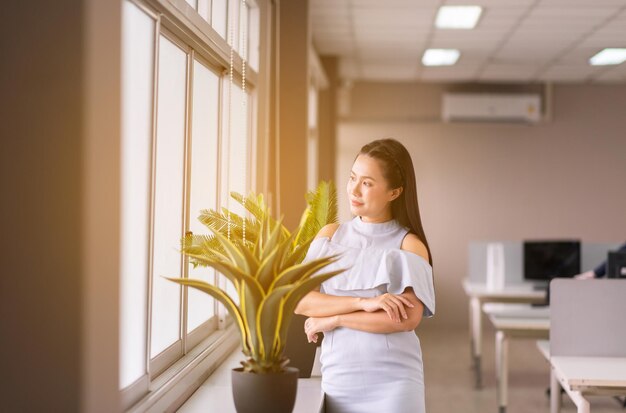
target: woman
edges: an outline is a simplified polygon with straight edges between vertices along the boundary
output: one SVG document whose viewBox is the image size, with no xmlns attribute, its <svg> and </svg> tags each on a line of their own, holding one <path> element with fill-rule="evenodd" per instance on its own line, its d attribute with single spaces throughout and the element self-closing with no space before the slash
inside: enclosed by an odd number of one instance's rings
<svg viewBox="0 0 626 413">
<path fill-rule="evenodd" d="M 386 139 L 371 142 L 363 147 L 354 161 L 347 188 L 353 220 L 344 223 L 324 226 L 311 245 L 305 260 L 340 253 L 341 259 L 325 269 L 346 268 L 345 272 L 323 283 L 319 291 L 313 291 L 303 298 L 296 309 L 296 313 L 306 315 L 305 332 L 310 342 L 317 342 L 318 333 L 324 333 L 321 352 L 322 381 L 327 413 L 368 412 L 425 412 L 423 371 L 420 345 L 414 330 L 424 316 L 432 316 L 434 312 L 434 291 L 432 273 L 432 260 L 421 222 L 417 200 L 415 176 L 411 158 L 406 148 L 396 140 Z"/>
</svg>

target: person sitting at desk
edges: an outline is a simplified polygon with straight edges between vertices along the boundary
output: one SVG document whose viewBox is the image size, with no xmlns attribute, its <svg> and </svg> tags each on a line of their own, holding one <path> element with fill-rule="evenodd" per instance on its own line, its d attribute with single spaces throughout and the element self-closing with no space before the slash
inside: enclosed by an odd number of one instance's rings
<svg viewBox="0 0 626 413">
<path fill-rule="evenodd" d="M 576 279 L 580 279 L 584 280 L 597 278 L 601 278 L 605 277 L 606 273 L 607 265 L 607 261 L 605 260 L 593 270 L 587 271 L 573 277 Z M 619 252 L 626 252 L 626 243 L 624 243 L 616 250 Z"/>
</svg>

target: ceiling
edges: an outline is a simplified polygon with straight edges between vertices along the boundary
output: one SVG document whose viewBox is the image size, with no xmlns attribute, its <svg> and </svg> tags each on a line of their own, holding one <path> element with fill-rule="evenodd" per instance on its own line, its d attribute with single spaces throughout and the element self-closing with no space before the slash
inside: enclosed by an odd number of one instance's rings
<svg viewBox="0 0 626 413">
<path fill-rule="evenodd" d="M 626 47 L 626 0 L 361 0 L 310 0 L 311 16 L 314 48 L 321 55 L 339 56 L 340 77 L 347 80 L 449 82 L 578 82 L 626 82 L 626 62 L 615 66 L 592 66 L 587 63 L 589 58 L 606 47 Z M 439 5 L 479 5 L 484 8 L 476 29 L 470 30 L 444 30 L 433 27 Z M 462 54 L 456 65 L 444 67 L 426 67 L 421 64 L 422 53 L 428 48 L 458 48 Z"/>
</svg>

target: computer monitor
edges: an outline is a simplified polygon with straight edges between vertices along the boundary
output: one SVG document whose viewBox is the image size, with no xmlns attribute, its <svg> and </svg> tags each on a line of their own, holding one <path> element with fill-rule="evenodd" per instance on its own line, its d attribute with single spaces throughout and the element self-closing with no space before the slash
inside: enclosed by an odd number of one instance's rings
<svg viewBox="0 0 626 413">
<path fill-rule="evenodd" d="M 608 251 L 607 268 L 607 278 L 626 278 L 626 252 L 622 251 Z"/>
<path fill-rule="evenodd" d="M 523 261 L 524 265 L 524 279 L 534 281 L 544 281 L 549 282 L 552 278 L 561 277 L 571 277 L 580 273 L 581 261 L 580 240 L 558 240 L 550 241 L 542 240 L 540 241 L 524 241 L 524 257 Z"/>
</svg>

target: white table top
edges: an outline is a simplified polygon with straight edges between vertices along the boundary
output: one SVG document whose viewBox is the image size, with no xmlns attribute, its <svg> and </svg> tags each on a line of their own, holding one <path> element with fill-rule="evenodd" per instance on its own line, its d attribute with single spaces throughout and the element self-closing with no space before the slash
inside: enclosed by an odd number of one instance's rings
<svg viewBox="0 0 626 413">
<path fill-rule="evenodd" d="M 534 289 L 533 284 L 529 283 L 512 285 L 505 285 L 503 289 L 497 290 L 489 289 L 486 284 L 470 282 L 468 279 L 463 279 L 463 287 L 465 292 L 468 296 L 482 298 L 507 298 L 530 299 L 535 299 L 539 300 L 545 298 L 546 294 L 546 290 L 538 290 Z"/>
<path fill-rule="evenodd" d="M 483 306 L 483 312 L 489 315 L 494 315 L 498 317 L 521 318 L 533 318 L 550 319 L 550 310 L 549 306 L 533 306 L 529 304 L 503 303 L 485 303 Z"/>
<path fill-rule="evenodd" d="M 569 384 L 570 388 L 577 391 L 584 390 L 591 387 L 614 388 L 623 388 L 626 392 L 626 357 L 589 357 L 553 356 L 550 358 L 552 366 L 557 370 L 559 376 Z"/>
<path fill-rule="evenodd" d="M 536 307 L 526 304 L 515 304 L 489 303 L 483 305 L 483 310 L 488 316 L 494 327 L 498 330 L 505 330 L 509 332 L 516 332 L 522 334 L 526 332 L 531 333 L 545 333 L 549 332 L 550 324 L 550 311 L 549 307 Z"/>
<path fill-rule="evenodd" d="M 490 315 L 489 317 L 492 323 L 497 330 L 517 331 L 522 332 L 526 331 L 531 332 L 549 332 L 550 326 L 550 319 L 532 318 L 512 318 Z"/>
</svg>

